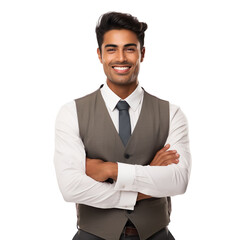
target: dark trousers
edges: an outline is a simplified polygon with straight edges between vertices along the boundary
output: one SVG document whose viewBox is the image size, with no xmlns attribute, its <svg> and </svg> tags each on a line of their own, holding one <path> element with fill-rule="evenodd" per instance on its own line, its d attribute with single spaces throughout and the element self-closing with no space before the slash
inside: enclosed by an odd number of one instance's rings
<svg viewBox="0 0 240 240">
<path fill-rule="evenodd" d="M 147 240 L 175 240 L 175 239 L 167 228 L 165 228 L 156 233 Z M 76 233 L 73 239 L 74 240 L 105 240 L 101 238 L 86 232 L 82 230 L 78 230 L 80 231 Z M 139 236 L 126 236 L 126 237 L 122 234 L 120 238 L 120 240 L 138 240 L 140 239 Z"/>
</svg>

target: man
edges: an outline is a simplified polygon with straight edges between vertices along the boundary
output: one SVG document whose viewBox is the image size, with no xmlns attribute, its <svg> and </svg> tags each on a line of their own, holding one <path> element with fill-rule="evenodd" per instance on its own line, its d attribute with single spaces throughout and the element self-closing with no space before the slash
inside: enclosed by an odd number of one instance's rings
<svg viewBox="0 0 240 240">
<path fill-rule="evenodd" d="M 56 121 L 56 137 L 55 166 L 59 186 L 65 200 L 77 204 L 78 230 L 73 240 L 98 239 L 116 240 L 121 239 L 174 239 L 167 227 L 170 221 L 171 204 L 170 196 L 182 194 L 186 191 L 189 178 L 191 164 L 189 148 L 187 121 L 180 108 L 165 101 L 152 96 L 139 86 L 138 79 L 140 64 L 144 59 L 145 52 L 144 41 L 144 33 L 147 28 L 147 24 L 140 21 L 128 14 L 112 12 L 102 15 L 96 28 L 97 39 L 99 47 L 97 53 L 107 78 L 106 84 L 93 93 L 64 105 L 60 111 Z"/>
</svg>

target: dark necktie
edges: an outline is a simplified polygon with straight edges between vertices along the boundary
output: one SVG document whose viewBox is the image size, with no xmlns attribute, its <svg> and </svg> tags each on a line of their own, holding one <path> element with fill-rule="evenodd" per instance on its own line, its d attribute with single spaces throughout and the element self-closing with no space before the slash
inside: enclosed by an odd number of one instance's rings
<svg viewBox="0 0 240 240">
<path fill-rule="evenodd" d="M 125 147 L 131 135 L 131 129 L 129 113 L 128 111 L 129 107 L 128 103 L 125 101 L 121 101 L 121 100 L 117 103 L 116 107 L 119 111 L 119 134 L 122 141 Z"/>
</svg>

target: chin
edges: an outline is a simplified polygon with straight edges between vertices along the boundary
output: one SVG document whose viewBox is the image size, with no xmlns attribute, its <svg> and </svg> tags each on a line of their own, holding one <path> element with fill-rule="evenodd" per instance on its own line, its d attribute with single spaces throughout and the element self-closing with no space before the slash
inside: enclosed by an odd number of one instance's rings
<svg viewBox="0 0 240 240">
<path fill-rule="evenodd" d="M 111 81 L 113 84 L 121 86 L 127 86 L 132 85 L 137 82 L 135 81 L 123 80 L 120 80 L 116 81 Z"/>
<path fill-rule="evenodd" d="M 125 78 L 127 77 L 123 78 L 119 77 L 120 78 L 112 78 L 110 79 L 108 78 L 111 83 L 117 85 L 131 85 L 137 82 L 138 82 L 136 78 L 135 80 L 132 78 Z"/>
</svg>

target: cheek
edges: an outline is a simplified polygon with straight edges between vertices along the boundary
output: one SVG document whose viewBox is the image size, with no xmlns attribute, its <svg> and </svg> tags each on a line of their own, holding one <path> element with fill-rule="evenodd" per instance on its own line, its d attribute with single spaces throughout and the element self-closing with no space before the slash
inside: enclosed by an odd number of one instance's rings
<svg viewBox="0 0 240 240">
<path fill-rule="evenodd" d="M 108 66 L 108 62 L 106 62 L 105 58 L 103 61 L 102 59 L 102 63 L 105 70 Z"/>
<path fill-rule="evenodd" d="M 137 54 L 138 55 L 135 55 L 129 58 L 129 61 L 133 63 L 134 63 L 135 66 L 139 65 L 141 61 L 141 55 Z"/>
<path fill-rule="evenodd" d="M 135 76 L 137 76 L 139 72 L 140 68 L 140 62 L 137 62 L 135 66 L 134 73 Z"/>
<path fill-rule="evenodd" d="M 108 64 L 112 61 L 112 57 L 108 54 L 104 54 L 103 52 L 102 59 L 102 63 L 106 65 L 110 65 Z"/>
<path fill-rule="evenodd" d="M 109 62 L 105 62 L 107 61 L 105 60 L 102 61 L 104 71 L 106 75 L 107 73 L 107 75 L 111 74 L 111 68 L 109 66 Z"/>
<path fill-rule="evenodd" d="M 140 66 L 140 61 L 137 61 L 135 65 L 135 69 L 138 70 Z"/>
</svg>

